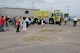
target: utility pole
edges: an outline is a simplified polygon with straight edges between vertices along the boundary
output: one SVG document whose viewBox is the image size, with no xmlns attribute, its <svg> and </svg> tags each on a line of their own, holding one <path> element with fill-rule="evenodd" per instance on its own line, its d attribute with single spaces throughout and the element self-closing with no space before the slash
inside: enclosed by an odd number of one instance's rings
<svg viewBox="0 0 80 53">
<path fill-rule="evenodd" d="M 51 11 L 53 11 L 52 7 L 51 6 Z"/>
<path fill-rule="evenodd" d="M 67 12 L 69 15 L 69 6 L 67 6 Z"/>
<path fill-rule="evenodd" d="M 33 3 L 33 13 L 34 11 L 34 0 L 33 0 L 32 5 Z"/>
</svg>

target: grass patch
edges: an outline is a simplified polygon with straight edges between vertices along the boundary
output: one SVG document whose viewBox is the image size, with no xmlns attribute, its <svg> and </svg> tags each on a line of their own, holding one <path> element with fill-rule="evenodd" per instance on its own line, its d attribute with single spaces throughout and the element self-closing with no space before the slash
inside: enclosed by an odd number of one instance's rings
<svg viewBox="0 0 80 53">
<path fill-rule="evenodd" d="M 77 22 L 80 22 L 80 19 L 78 19 Z M 73 23 L 73 20 L 72 21 Z"/>
<path fill-rule="evenodd" d="M 39 31 L 42 32 L 54 32 L 52 33 L 62 32 L 62 30 L 60 29 L 43 29 Z"/>
<path fill-rule="evenodd" d="M 22 39 L 26 42 L 32 43 L 39 42 L 47 41 L 56 40 L 56 38 L 55 37 L 43 36 L 28 36 L 30 37 L 25 37 Z"/>
<path fill-rule="evenodd" d="M 78 22 L 80 22 L 80 19 L 78 19 Z"/>
</svg>

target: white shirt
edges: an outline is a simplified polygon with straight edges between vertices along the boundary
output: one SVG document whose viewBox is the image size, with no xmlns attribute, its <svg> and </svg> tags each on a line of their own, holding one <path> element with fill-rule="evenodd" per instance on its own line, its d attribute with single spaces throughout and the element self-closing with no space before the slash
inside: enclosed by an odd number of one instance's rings
<svg viewBox="0 0 80 53">
<path fill-rule="evenodd" d="M 27 19 L 26 17 L 26 21 L 30 24 L 31 22 L 28 17 Z"/>
<path fill-rule="evenodd" d="M 77 17 L 74 17 L 73 20 L 76 21 L 78 20 Z"/>
<path fill-rule="evenodd" d="M 64 21 L 67 21 L 68 20 L 66 16 L 64 19 Z"/>
<path fill-rule="evenodd" d="M 26 18 L 26 21 L 29 22 L 29 20 L 30 19 Z"/>
</svg>

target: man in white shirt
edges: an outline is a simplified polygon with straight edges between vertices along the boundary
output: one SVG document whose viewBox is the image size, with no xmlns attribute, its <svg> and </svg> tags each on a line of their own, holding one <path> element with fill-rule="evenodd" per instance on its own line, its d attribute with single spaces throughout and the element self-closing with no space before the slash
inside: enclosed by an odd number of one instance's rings
<svg viewBox="0 0 80 53">
<path fill-rule="evenodd" d="M 68 20 L 68 17 L 65 17 L 64 19 L 65 25 L 65 27 Z"/>
<path fill-rule="evenodd" d="M 26 17 L 26 27 L 30 26 L 29 25 L 29 19 L 30 18 Z"/>
<path fill-rule="evenodd" d="M 77 20 L 78 20 L 76 16 L 73 18 L 74 23 L 73 21 L 73 26 L 76 26 L 77 22 Z"/>
</svg>

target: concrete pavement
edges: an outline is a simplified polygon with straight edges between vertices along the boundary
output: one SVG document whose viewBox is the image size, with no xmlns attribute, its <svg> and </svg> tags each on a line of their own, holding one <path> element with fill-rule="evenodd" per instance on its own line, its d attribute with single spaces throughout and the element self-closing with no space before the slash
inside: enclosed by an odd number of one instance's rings
<svg viewBox="0 0 80 53">
<path fill-rule="evenodd" d="M 53 25 L 47 25 L 43 28 L 39 28 L 39 26 L 35 25 L 33 25 L 28 28 L 27 29 L 26 33 L 24 33 L 21 31 L 20 33 L 16 33 L 15 28 L 14 29 L 11 25 L 10 27 L 11 31 L 4 32 L 0 32 L 0 53 L 80 53 L 80 24 L 79 24 L 75 27 L 71 26 L 73 25 L 69 26 L 67 26 L 61 25 L 63 26 Z M 52 36 L 57 38 L 57 40 L 49 42 L 42 42 L 30 44 L 29 43 L 22 40 L 23 37 L 32 36 L 33 35 L 41 35 L 48 36 Z M 54 33 L 48 33 L 38 32 L 42 29 L 55 29 L 53 28 L 62 29 L 62 32 Z"/>
</svg>

